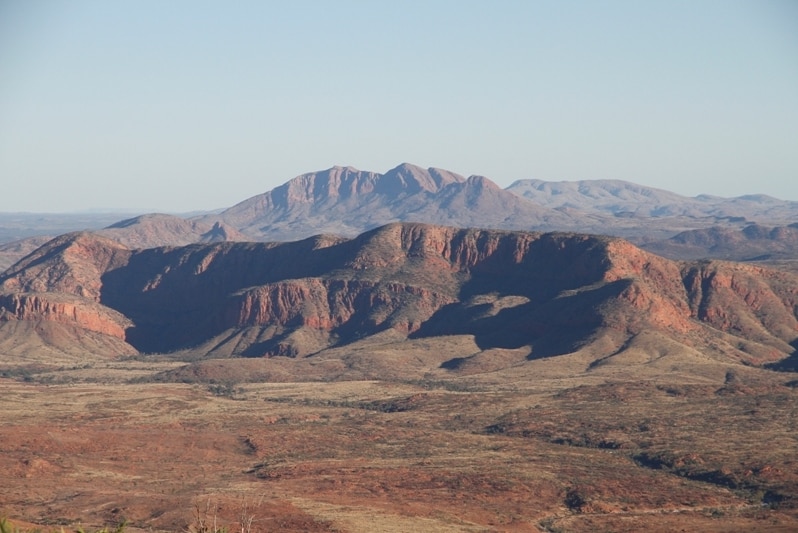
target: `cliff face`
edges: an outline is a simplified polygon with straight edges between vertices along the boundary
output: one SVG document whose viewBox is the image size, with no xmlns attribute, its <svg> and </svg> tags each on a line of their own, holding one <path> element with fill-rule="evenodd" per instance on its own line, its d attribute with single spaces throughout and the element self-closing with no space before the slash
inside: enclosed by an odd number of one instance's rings
<svg viewBox="0 0 798 533">
<path fill-rule="evenodd" d="M 682 334 L 696 331 L 700 326 L 692 319 L 687 295 L 678 264 L 646 252 L 625 241 L 615 240 L 607 246 L 607 259 L 610 266 L 603 276 L 606 282 L 619 282 L 626 280 L 628 285 L 619 296 L 619 300 L 626 305 L 626 313 L 618 312 L 609 322 L 616 328 L 638 333 L 649 327 Z"/>
<path fill-rule="evenodd" d="M 788 350 L 787 345 L 796 340 L 796 311 L 798 307 L 798 288 L 795 275 L 743 264 L 714 261 L 695 265 L 688 265 L 683 268 L 684 283 L 687 291 L 691 317 L 722 331 L 750 340 L 773 346 L 781 350 Z"/>
<path fill-rule="evenodd" d="M 228 328 L 269 325 L 273 324 L 303 326 L 330 331 L 355 322 L 361 329 L 374 331 L 388 327 L 392 327 L 406 333 L 413 332 L 439 308 L 454 301 L 451 296 L 437 293 L 426 288 L 396 283 L 381 283 L 353 280 L 324 280 L 311 278 L 268 284 L 241 292 L 230 298 L 225 315 L 223 326 Z M 401 312 L 413 307 L 413 314 Z"/>
<path fill-rule="evenodd" d="M 86 330 L 125 340 L 140 350 L 154 352 L 192 348 L 212 352 L 215 346 L 226 344 L 231 355 L 304 355 L 387 329 L 412 337 L 467 334 L 482 348 L 527 346 L 535 357 L 566 353 L 606 332 L 625 339 L 656 330 L 687 345 L 739 361 L 759 364 L 787 358 L 798 335 L 798 277 L 787 273 L 725 262 L 677 263 L 649 253 L 619 239 L 578 234 L 469 230 L 418 224 L 390 224 L 349 240 L 322 236 L 291 243 L 224 243 L 132 251 L 104 239 L 75 235 L 51 242 L 18 264 L 0 279 L 3 294 L 0 305 L 7 320 L 42 320 L 68 322 Z"/>
<path fill-rule="evenodd" d="M 126 335 L 125 329 L 131 326 L 132 322 L 118 312 L 86 299 L 61 293 L 21 293 L 0 295 L 0 321 L 49 321 L 69 324 L 85 330 L 94 332 L 124 340 Z"/>
<path fill-rule="evenodd" d="M 622 241 L 615 241 L 610 246 L 610 256 L 613 266 L 608 273 L 608 278 L 635 280 L 621 296 L 641 313 L 626 319 L 627 324 L 643 323 L 670 332 L 689 334 L 693 344 L 700 348 L 702 342 L 716 346 L 720 342 L 728 352 L 738 359 L 751 364 L 759 364 L 776 361 L 793 352 L 798 333 L 798 278 L 793 274 L 746 264 L 723 261 L 673 262 L 643 251 Z"/>
</svg>

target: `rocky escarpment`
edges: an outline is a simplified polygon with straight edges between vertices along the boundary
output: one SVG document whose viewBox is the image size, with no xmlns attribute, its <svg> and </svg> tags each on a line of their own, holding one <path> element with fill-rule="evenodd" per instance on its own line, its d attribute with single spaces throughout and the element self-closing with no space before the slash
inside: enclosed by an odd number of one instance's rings
<svg viewBox="0 0 798 533">
<path fill-rule="evenodd" d="M 183 246 L 195 243 L 207 243 L 231 241 L 244 241 L 253 240 L 234 228 L 220 221 L 210 221 L 192 220 L 165 214 L 148 214 L 120 221 L 104 228 L 92 231 L 91 235 L 114 240 L 125 248 L 139 249 L 168 246 Z M 0 246 L 0 273 L 46 244 L 54 238 L 37 236 L 17 241 Z M 92 240 L 85 231 L 59 236 L 41 252 L 50 253 L 60 244 L 70 241 L 73 236 L 82 235 L 85 242 Z M 91 250 L 79 251 L 75 245 L 69 244 L 72 251 L 78 256 L 90 257 Z M 42 259 L 40 252 L 37 258 Z"/>
<path fill-rule="evenodd" d="M 796 311 L 798 307 L 798 286 L 795 275 L 745 264 L 714 261 L 685 266 L 682 271 L 692 318 L 719 330 L 732 334 L 746 340 L 772 346 L 779 352 L 791 352 L 790 343 L 794 343 L 796 338 Z"/>
<path fill-rule="evenodd" d="M 607 335 L 616 340 L 607 345 L 608 355 L 630 339 L 653 332 L 720 358 L 760 365 L 789 357 L 798 334 L 796 317 L 798 281 L 795 275 L 726 262 L 677 263 L 646 252 L 621 239 L 570 233 L 543 233 L 466 229 L 397 222 L 349 239 L 325 236 L 287 243 L 220 243 L 133 251 L 101 238 L 80 234 L 53 241 L 15 266 L 0 281 L 5 296 L 0 305 L 16 320 L 70 321 L 88 330 L 119 337 L 144 352 L 183 350 L 246 356 L 281 355 L 303 356 L 387 330 L 413 338 L 447 335 L 470 335 L 479 349 L 527 347 L 532 358 L 567 353 Z M 71 306 L 52 304 L 51 293 L 67 295 Z M 51 291 L 32 300 L 24 294 L 43 287 Z"/>
<path fill-rule="evenodd" d="M 54 292 L 52 293 L 28 293 L 0 295 L 0 321 L 48 321 L 64 323 L 85 330 L 94 332 L 124 340 L 127 328 L 133 323 L 120 313 L 87 299 L 67 294 Z"/>
<path fill-rule="evenodd" d="M 133 324 L 124 315 L 86 298 L 68 294 L 51 292 L 41 293 L 0 294 L 0 355 L 12 358 L 8 361 L 44 364 L 51 364 L 60 360 L 83 361 L 95 359 L 105 359 L 136 354 L 138 350 L 126 342 L 126 330 Z"/>
<path fill-rule="evenodd" d="M 306 326 L 317 329 L 334 330 L 347 324 L 365 331 L 376 331 L 390 326 L 405 333 L 416 331 L 437 309 L 456 300 L 450 295 L 437 293 L 426 288 L 398 283 L 379 283 L 356 280 L 329 280 L 310 278 L 268 284 L 240 292 L 229 299 L 224 323 L 225 327 L 267 326 L 273 324 Z"/>
</svg>

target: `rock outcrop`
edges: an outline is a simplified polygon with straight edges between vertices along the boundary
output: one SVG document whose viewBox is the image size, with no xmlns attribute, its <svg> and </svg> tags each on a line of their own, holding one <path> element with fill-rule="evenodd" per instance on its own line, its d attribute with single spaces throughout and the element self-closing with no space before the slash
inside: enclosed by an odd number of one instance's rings
<svg viewBox="0 0 798 533">
<path fill-rule="evenodd" d="M 455 301 L 450 295 L 436 293 L 427 288 L 397 283 L 380 283 L 358 280 L 328 280 L 316 278 L 310 278 L 267 284 L 238 293 L 230 298 L 223 326 L 228 328 L 270 325 L 274 324 L 302 326 L 325 330 L 332 330 L 355 321 L 365 330 L 377 331 L 386 327 L 392 327 L 406 333 L 415 332 L 436 310 Z"/>
<path fill-rule="evenodd" d="M 52 292 L 50 293 L 24 293 L 0 295 L 0 321 L 47 321 L 65 323 L 87 331 L 90 331 L 124 340 L 127 327 L 132 326 L 132 322 L 120 313 L 85 298 L 63 293 Z"/>
</svg>

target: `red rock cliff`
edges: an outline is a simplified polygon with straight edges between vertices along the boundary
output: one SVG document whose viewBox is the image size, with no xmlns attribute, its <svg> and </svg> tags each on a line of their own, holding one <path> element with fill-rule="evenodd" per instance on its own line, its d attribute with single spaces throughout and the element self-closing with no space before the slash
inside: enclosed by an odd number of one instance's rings
<svg viewBox="0 0 798 533">
<path fill-rule="evenodd" d="M 65 294 L 51 293 L 25 293 L 23 294 L 0 295 L 0 321 L 17 320 L 41 320 L 58 322 L 70 324 L 86 330 L 107 335 L 125 340 L 125 330 L 133 324 L 121 314 L 111 309 L 86 299 Z"/>
<path fill-rule="evenodd" d="M 281 325 L 306 326 L 329 331 L 341 326 L 359 315 L 361 320 L 369 322 L 374 327 L 380 327 L 387 324 L 406 333 L 414 331 L 437 310 L 455 299 L 449 296 L 437 293 L 428 289 L 395 283 L 379 283 L 362 281 L 303 279 L 269 284 L 247 290 L 231 297 L 225 315 L 226 327 L 239 327 L 277 324 Z M 414 308 L 412 313 L 401 313 L 410 307 Z"/>
</svg>

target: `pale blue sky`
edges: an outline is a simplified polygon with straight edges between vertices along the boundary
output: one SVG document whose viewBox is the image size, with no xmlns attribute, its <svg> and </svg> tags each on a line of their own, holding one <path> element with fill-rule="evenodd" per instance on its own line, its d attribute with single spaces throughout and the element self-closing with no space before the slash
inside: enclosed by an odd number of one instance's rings
<svg viewBox="0 0 798 533">
<path fill-rule="evenodd" d="M 270 189 L 299 174 L 341 164 L 382 172 L 402 162 L 441 167 L 466 175 L 483 174 L 505 187 L 518 178 L 565 180 L 609 178 L 627 180 L 688 195 L 762 193 L 798 201 L 798 0 L 591 1 L 296 1 L 0 0 L 0 211 L 66 212 L 94 208 L 126 208 L 177 212 L 225 207 Z"/>
</svg>

